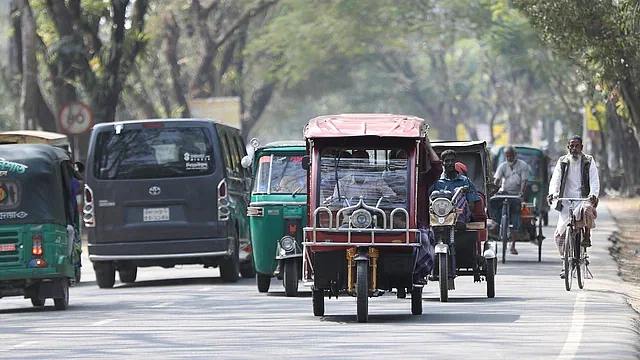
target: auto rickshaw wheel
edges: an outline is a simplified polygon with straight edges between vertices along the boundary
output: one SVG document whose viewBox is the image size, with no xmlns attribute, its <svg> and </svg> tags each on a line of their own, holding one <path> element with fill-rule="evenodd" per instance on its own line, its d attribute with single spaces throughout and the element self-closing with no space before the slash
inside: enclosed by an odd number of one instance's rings
<svg viewBox="0 0 640 360">
<path fill-rule="evenodd" d="M 285 295 L 288 297 L 295 297 L 298 292 L 298 278 L 299 280 L 298 271 L 299 266 L 295 259 L 290 259 L 284 261 L 284 279 Z"/>
<path fill-rule="evenodd" d="M 497 259 L 493 258 L 493 259 L 488 260 L 485 267 L 485 277 L 487 284 L 487 297 L 490 298 L 494 298 L 495 296 L 495 275 L 494 271 L 495 271 L 494 263 L 497 263 Z"/>
<path fill-rule="evenodd" d="M 398 288 L 397 289 L 397 298 L 402 299 L 406 298 L 406 288 L 402 287 Z"/>
<path fill-rule="evenodd" d="M 45 305 L 46 299 L 40 298 L 36 298 L 34 297 L 30 299 L 33 306 L 36 307 L 41 307 Z"/>
<path fill-rule="evenodd" d="M 369 260 L 357 260 L 356 263 L 357 275 L 356 286 L 357 308 L 357 322 L 368 322 L 368 310 L 369 288 Z"/>
<path fill-rule="evenodd" d="M 266 293 L 269 291 L 271 279 L 271 276 L 266 275 L 258 273 L 256 275 L 256 280 L 258 291 L 261 293 Z"/>
<path fill-rule="evenodd" d="M 135 266 L 129 266 L 118 270 L 121 282 L 126 283 L 133 283 L 136 281 L 137 275 L 137 267 Z"/>
<path fill-rule="evenodd" d="M 411 292 L 411 310 L 413 315 L 421 315 L 423 312 L 422 296 L 423 288 L 419 287 L 413 287 L 412 291 Z"/>
<path fill-rule="evenodd" d="M 101 288 L 112 288 L 115 283 L 115 266 L 113 262 L 109 261 L 94 261 L 93 265 L 96 276 L 96 281 L 100 289 Z"/>
<path fill-rule="evenodd" d="M 64 279 L 60 282 L 61 290 L 63 297 L 58 298 L 54 298 L 54 305 L 56 310 L 65 310 L 68 308 L 69 300 L 69 281 L 68 279 Z"/>
<path fill-rule="evenodd" d="M 250 261 L 245 262 L 240 265 L 240 274 L 242 278 L 250 279 L 251 278 L 255 277 L 256 273 L 253 264 L 253 260 L 248 260 Z"/>
<path fill-rule="evenodd" d="M 448 302 L 448 261 L 446 253 L 439 253 L 438 256 L 438 276 L 440 292 L 440 302 Z"/>
<path fill-rule="evenodd" d="M 325 309 L 324 304 L 324 290 L 322 289 L 313 289 L 312 292 L 312 296 L 313 310 L 314 316 L 324 316 Z"/>
</svg>

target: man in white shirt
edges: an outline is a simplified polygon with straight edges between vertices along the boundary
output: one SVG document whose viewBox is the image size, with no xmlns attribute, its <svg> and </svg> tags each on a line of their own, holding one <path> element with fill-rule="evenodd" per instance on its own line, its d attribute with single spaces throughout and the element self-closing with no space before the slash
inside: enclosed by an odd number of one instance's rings
<svg viewBox="0 0 640 360">
<path fill-rule="evenodd" d="M 594 159 L 590 156 L 583 153 L 582 138 L 576 135 L 571 138 L 568 145 L 569 154 L 559 158 L 553 173 L 549 188 L 549 197 L 550 201 L 556 197 L 584 198 L 586 197 L 590 198 L 592 207 L 589 206 L 583 207 L 587 211 L 591 212 L 584 217 L 591 217 L 595 218 L 595 210 L 594 208 L 597 204 L 600 187 L 598 172 Z M 554 233 L 555 242 L 562 257 L 564 246 L 564 233 L 566 230 L 566 225 L 569 220 L 569 203 L 566 201 L 558 202 L 555 209 L 559 211 L 558 225 Z M 582 245 L 586 247 L 591 246 L 590 235 L 590 229 L 587 225 L 585 228 L 585 237 L 583 240 Z M 559 276 L 564 277 L 564 269 Z"/>
</svg>

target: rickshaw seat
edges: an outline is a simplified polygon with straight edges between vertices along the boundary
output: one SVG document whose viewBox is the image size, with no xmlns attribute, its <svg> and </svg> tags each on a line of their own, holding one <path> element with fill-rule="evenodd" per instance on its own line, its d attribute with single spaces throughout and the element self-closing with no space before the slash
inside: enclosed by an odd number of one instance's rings
<svg viewBox="0 0 640 360">
<path fill-rule="evenodd" d="M 487 218 L 486 213 L 486 199 L 484 194 L 480 192 L 478 192 L 479 198 L 480 196 L 480 201 L 476 201 L 474 204 L 472 211 L 474 215 L 474 220 L 477 222 L 485 222 Z"/>
</svg>

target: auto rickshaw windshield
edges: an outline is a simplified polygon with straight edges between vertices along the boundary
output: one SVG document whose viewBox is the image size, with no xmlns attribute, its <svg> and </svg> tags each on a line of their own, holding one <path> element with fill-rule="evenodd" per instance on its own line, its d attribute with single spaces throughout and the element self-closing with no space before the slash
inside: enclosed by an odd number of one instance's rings
<svg viewBox="0 0 640 360">
<path fill-rule="evenodd" d="M 283 194 L 306 193 L 307 188 L 306 179 L 306 172 L 302 167 L 302 155 L 284 155 L 270 154 L 259 157 L 253 193 Z"/>
<path fill-rule="evenodd" d="M 396 148 L 378 149 L 350 148 L 328 148 L 323 150 L 320 161 L 320 204 L 343 205 L 341 204 L 355 205 L 361 196 L 367 205 L 385 207 L 406 207 L 407 203 L 408 183 L 408 158 L 406 150 Z M 338 187 L 335 180 L 340 179 Z"/>
<path fill-rule="evenodd" d="M 517 151 L 517 159 L 522 160 L 529 165 L 530 169 L 530 179 L 533 180 L 539 176 L 540 170 L 540 166 L 541 158 L 538 154 L 531 152 Z M 498 165 L 506 161 L 505 155 L 503 150 L 500 154 L 498 161 Z"/>
</svg>

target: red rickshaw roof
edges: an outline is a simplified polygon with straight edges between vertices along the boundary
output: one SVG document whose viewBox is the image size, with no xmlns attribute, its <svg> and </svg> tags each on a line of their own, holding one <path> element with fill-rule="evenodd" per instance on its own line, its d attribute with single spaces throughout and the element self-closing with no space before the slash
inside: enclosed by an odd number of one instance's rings
<svg viewBox="0 0 640 360">
<path fill-rule="evenodd" d="M 304 129 L 304 134 L 305 138 L 323 138 L 346 137 L 368 136 L 389 137 L 399 137 L 420 138 L 426 135 L 427 126 L 423 119 L 413 116 L 386 114 L 343 114 L 339 115 L 329 115 L 321 116 L 311 119 Z"/>
</svg>

